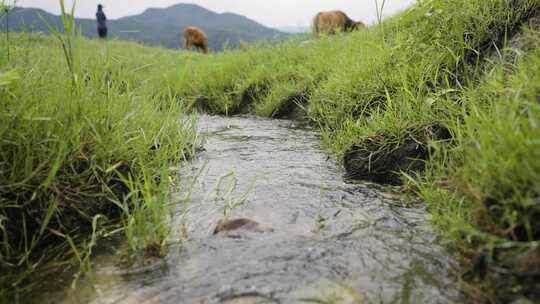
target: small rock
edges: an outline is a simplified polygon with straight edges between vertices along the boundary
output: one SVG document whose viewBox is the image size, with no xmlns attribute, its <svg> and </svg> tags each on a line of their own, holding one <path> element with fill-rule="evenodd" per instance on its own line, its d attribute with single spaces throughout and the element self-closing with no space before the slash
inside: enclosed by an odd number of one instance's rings
<svg viewBox="0 0 540 304">
<path fill-rule="evenodd" d="M 267 232 L 271 232 L 275 231 L 272 228 L 266 227 L 255 221 L 248 219 L 242 218 L 237 219 L 221 219 L 219 220 L 213 233 L 214 235 L 227 232 L 233 231 L 240 230 L 240 229 L 249 231 L 263 233 Z"/>
</svg>

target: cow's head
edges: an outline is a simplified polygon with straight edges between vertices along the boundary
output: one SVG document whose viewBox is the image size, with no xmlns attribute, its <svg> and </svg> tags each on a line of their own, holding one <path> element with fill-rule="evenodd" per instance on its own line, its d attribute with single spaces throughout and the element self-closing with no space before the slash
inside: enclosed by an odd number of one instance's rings
<svg viewBox="0 0 540 304">
<path fill-rule="evenodd" d="M 353 24 L 351 26 L 351 30 L 356 30 L 361 29 L 366 27 L 366 26 L 363 22 L 359 21 L 357 22 L 353 22 Z"/>
</svg>

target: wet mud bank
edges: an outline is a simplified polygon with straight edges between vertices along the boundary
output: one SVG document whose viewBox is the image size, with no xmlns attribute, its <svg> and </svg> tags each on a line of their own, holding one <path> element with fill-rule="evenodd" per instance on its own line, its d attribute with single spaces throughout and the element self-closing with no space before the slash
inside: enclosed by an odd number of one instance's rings
<svg viewBox="0 0 540 304">
<path fill-rule="evenodd" d="M 317 132 L 291 121 L 241 117 L 231 118 L 200 116 L 199 129 L 209 135 L 204 151 L 182 168 L 180 184 L 189 187 L 179 188 L 173 199 L 177 208 L 171 227 L 173 231 L 172 242 L 165 260 L 126 270 L 118 266 L 118 256 L 111 253 L 99 255 L 92 275 L 79 283 L 76 290 L 41 292 L 50 303 L 73 303 L 74 298 L 80 303 L 448 303 L 463 302 L 453 277 L 456 264 L 444 249 L 431 227 L 428 212 L 420 207 L 409 208 L 400 201 L 398 195 L 387 189 L 367 184 L 347 184 L 341 166 L 328 158 L 321 146 L 321 141 Z"/>
<path fill-rule="evenodd" d="M 401 183 L 402 172 L 410 173 L 422 171 L 426 160 L 430 159 L 429 143 L 441 140 L 450 140 L 451 136 L 449 130 L 444 126 L 439 123 L 428 124 L 409 128 L 398 138 L 394 135 L 381 131 L 377 134 L 362 139 L 359 143 L 352 146 L 346 151 L 343 160 L 348 178 L 362 180 L 366 180 L 378 183 L 397 185 Z"/>
</svg>

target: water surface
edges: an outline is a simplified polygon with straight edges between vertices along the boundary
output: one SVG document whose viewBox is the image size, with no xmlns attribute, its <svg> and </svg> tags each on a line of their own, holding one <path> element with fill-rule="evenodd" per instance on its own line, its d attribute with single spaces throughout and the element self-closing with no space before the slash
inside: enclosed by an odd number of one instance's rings
<svg viewBox="0 0 540 304">
<path fill-rule="evenodd" d="M 180 185 L 193 185 L 189 195 L 186 187 L 178 189 L 173 197 L 176 210 L 173 222 L 172 246 L 163 261 L 128 270 L 119 268 L 117 255 L 103 253 L 96 258 L 96 266 L 91 279 L 80 281 L 75 292 L 50 292 L 43 298 L 54 303 L 176 303 L 447 303 L 460 302 L 459 294 L 452 278 L 454 263 L 439 242 L 430 225 L 428 213 L 422 207 L 407 208 L 392 191 L 365 184 L 349 184 L 344 181 L 342 168 L 322 150 L 320 137 L 316 131 L 285 120 L 270 120 L 247 117 L 230 118 L 201 116 L 199 129 L 209 135 L 205 150 L 181 169 Z M 258 222 L 263 232 L 250 229 L 239 229 L 214 235 L 215 224 L 222 218 L 232 219 L 245 218 Z"/>
</svg>

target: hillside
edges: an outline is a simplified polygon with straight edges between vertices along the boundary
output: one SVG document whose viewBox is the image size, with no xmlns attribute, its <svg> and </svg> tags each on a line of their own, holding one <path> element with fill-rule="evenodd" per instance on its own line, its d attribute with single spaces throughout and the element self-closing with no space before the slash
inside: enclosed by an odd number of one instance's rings
<svg viewBox="0 0 540 304">
<path fill-rule="evenodd" d="M 281 27 L 277 29 L 279 30 L 286 33 L 296 34 L 300 34 L 307 33 L 311 31 L 311 28 L 308 26 L 288 26 L 284 27 Z"/>
<path fill-rule="evenodd" d="M 222 50 L 225 45 L 234 48 L 238 46 L 240 40 L 251 42 L 261 40 L 278 41 L 287 38 L 288 34 L 264 26 L 243 16 L 231 13 L 218 14 L 197 5 L 187 4 L 179 4 L 167 8 L 159 9 L 149 9 L 141 14 L 108 21 L 110 35 L 119 39 L 136 41 L 152 46 L 161 46 L 169 48 L 179 48 L 181 44 L 181 35 L 182 29 L 188 26 L 197 26 L 201 28 L 208 34 L 210 47 L 215 50 Z M 57 28 L 61 28 L 61 18 L 40 9 L 28 8 L 17 8 L 10 14 L 10 30 L 15 31 L 35 31 L 48 32 L 39 15 Z M 97 37 L 94 19 L 79 19 L 75 21 L 81 29 L 84 36 L 91 38 Z"/>
</svg>

